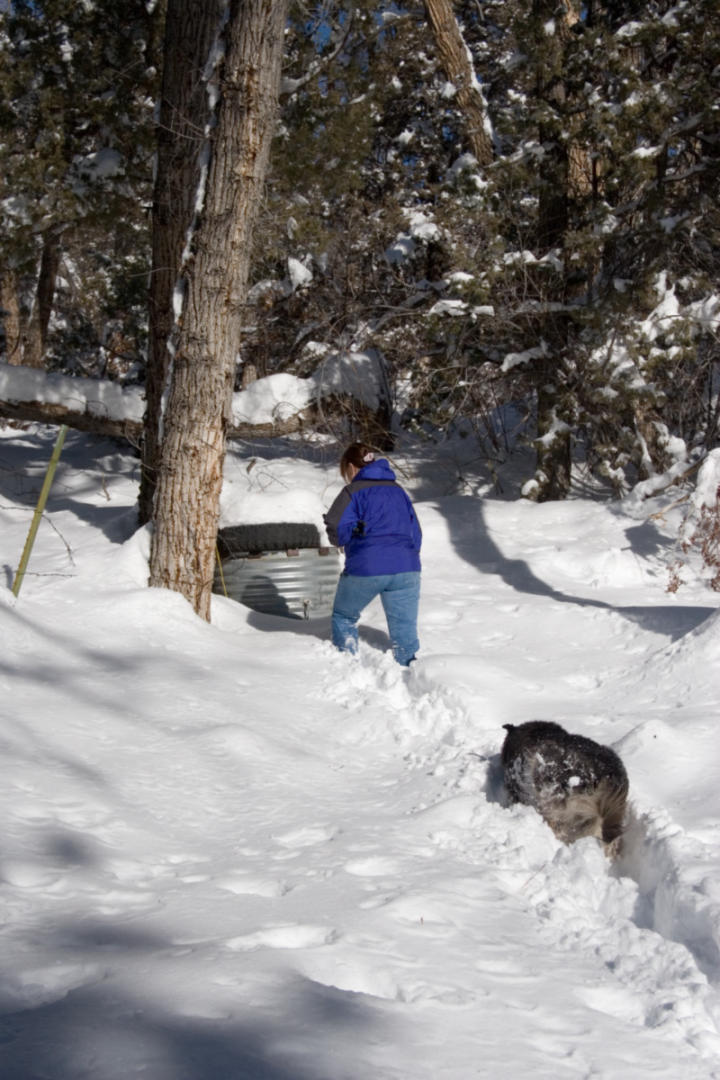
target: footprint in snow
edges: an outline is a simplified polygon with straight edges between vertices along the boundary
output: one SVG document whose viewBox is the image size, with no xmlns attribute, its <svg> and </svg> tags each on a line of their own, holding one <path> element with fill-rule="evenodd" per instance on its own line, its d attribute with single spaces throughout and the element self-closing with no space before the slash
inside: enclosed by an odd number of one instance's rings
<svg viewBox="0 0 720 1080">
<path fill-rule="evenodd" d="M 336 932 L 326 927 L 309 924 L 287 924 L 263 928 L 253 933 L 229 939 L 226 943 L 226 947 L 234 951 L 254 951 L 261 948 L 292 949 L 312 948 L 329 944 L 336 939 Z"/>
<path fill-rule="evenodd" d="M 253 895 L 268 898 L 281 897 L 290 891 L 291 887 L 285 882 L 259 876 L 238 873 L 234 875 L 229 875 L 215 880 L 215 885 L 219 888 L 237 895 Z"/>
<path fill-rule="evenodd" d="M 304 957 L 299 966 L 305 976 L 321 986 L 328 986 L 347 992 L 386 1000 L 413 1003 L 428 1001 L 453 1008 L 470 1006 L 477 1000 L 478 991 L 466 987 L 425 980 L 417 973 L 418 961 L 416 956 L 399 954 L 394 943 L 387 940 L 375 943 L 354 941 L 349 935 L 332 953 L 313 953 Z M 355 945 L 360 945 L 363 951 L 356 951 Z M 373 949 L 367 950 L 370 944 L 376 945 Z"/>
<path fill-rule="evenodd" d="M 7 860 L 2 867 L 2 880 L 7 884 L 20 889 L 48 889 L 60 879 L 58 873 L 43 866 L 19 860 Z"/>
<path fill-rule="evenodd" d="M 398 861 L 384 856 L 371 857 L 354 859 L 345 864 L 344 869 L 349 874 L 362 877 L 381 877 L 400 873 L 401 868 Z"/>
<path fill-rule="evenodd" d="M 104 916 L 120 917 L 124 915 L 138 915 L 138 909 L 145 911 L 158 905 L 160 901 L 155 893 L 139 891 L 132 891 L 120 889 L 104 891 L 93 908 L 96 912 Z"/>
<path fill-rule="evenodd" d="M 273 840 L 282 847 L 290 849 L 301 849 L 313 846 L 332 840 L 336 834 L 336 830 L 330 827 L 323 825 L 319 826 L 306 826 L 273 836 Z"/>
<path fill-rule="evenodd" d="M 4 1005 L 7 1012 L 34 1009 L 60 1001 L 76 990 L 93 985 L 103 977 L 101 969 L 94 965 L 56 962 L 50 965 L 34 968 L 6 976 L 3 987 Z M 9 1040 L 0 1036 L 0 1042 Z"/>
</svg>

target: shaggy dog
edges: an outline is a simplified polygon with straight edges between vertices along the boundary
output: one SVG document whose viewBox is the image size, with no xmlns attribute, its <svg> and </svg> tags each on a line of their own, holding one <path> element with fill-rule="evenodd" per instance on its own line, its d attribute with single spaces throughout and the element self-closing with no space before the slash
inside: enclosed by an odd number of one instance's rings
<svg viewBox="0 0 720 1080">
<path fill-rule="evenodd" d="M 532 721 L 518 725 L 504 724 L 507 733 L 501 753 L 505 785 L 511 801 L 534 806 L 562 841 L 569 844 L 584 836 L 593 836 L 602 840 L 609 855 L 618 854 L 629 787 L 626 771 L 618 755 L 611 749 L 583 736 L 570 733 L 554 722 Z"/>
</svg>

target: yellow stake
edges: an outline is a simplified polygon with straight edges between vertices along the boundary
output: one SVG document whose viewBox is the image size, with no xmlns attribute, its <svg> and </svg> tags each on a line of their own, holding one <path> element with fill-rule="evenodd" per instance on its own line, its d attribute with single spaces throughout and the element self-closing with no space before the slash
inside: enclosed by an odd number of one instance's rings
<svg viewBox="0 0 720 1080">
<path fill-rule="evenodd" d="M 46 504 L 67 431 L 67 425 L 62 425 L 60 428 L 31 524 L 20 562 L 12 587 L 13 594 L 17 597 L 19 593 L 43 512 Z"/>
<path fill-rule="evenodd" d="M 226 598 L 229 598 L 226 586 L 219 549 L 218 545 L 216 543 L 216 555 L 218 567 L 219 572 L 224 594 Z"/>
</svg>

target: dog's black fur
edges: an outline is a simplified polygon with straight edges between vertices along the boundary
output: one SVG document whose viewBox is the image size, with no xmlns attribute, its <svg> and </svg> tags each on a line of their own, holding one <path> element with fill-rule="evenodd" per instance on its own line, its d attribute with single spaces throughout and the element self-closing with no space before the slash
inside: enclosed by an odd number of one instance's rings
<svg viewBox="0 0 720 1080">
<path fill-rule="evenodd" d="M 531 721 L 516 726 L 504 724 L 507 733 L 501 752 L 505 786 L 511 801 L 533 806 L 549 824 L 558 837 L 567 844 L 585 836 L 595 836 L 603 841 L 608 854 L 617 854 L 623 829 L 629 785 L 627 774 L 622 762 L 612 749 L 583 736 L 569 733 L 555 722 Z"/>
</svg>

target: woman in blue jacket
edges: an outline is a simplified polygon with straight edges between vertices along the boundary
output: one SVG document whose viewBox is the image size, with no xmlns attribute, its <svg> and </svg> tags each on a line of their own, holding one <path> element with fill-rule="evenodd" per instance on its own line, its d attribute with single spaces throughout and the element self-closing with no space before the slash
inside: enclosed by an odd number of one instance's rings
<svg viewBox="0 0 720 1080">
<path fill-rule="evenodd" d="M 419 645 L 417 637 L 417 620 L 420 586 L 420 564 L 421 530 L 410 499 L 396 482 L 394 473 L 385 459 L 376 459 L 371 447 L 359 442 L 348 446 L 341 459 L 340 472 L 347 483 L 324 517 L 329 539 L 334 545 L 345 549 L 345 567 L 338 584 L 332 615 L 332 642 L 342 651 L 356 653 L 358 648 L 357 623 L 364 608 L 379 594 L 385 612 L 394 656 L 399 664 L 407 667 L 414 658 Z"/>
</svg>

